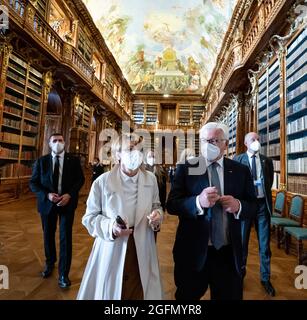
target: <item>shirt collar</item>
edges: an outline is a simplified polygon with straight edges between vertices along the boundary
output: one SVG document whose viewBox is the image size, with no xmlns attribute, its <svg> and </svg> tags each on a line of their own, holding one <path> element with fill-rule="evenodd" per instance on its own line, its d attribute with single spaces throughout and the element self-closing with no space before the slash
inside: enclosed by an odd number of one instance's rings
<svg viewBox="0 0 307 320">
<path fill-rule="evenodd" d="M 139 171 L 139 169 L 137 173 L 137 174 L 132 177 L 129 176 L 122 171 L 122 169 L 120 169 L 120 171 L 121 177 L 124 182 L 131 181 L 134 183 L 136 183 L 138 181 Z"/>
<path fill-rule="evenodd" d="M 58 154 L 59 158 L 64 158 L 65 151 L 63 149 L 62 153 Z M 57 154 L 52 151 L 52 158 L 54 158 L 58 155 Z"/>
<path fill-rule="evenodd" d="M 249 158 L 252 158 L 253 154 L 254 155 L 257 157 L 255 158 L 259 158 L 259 152 L 258 152 L 255 154 L 252 153 L 247 150 L 247 152 L 246 152 Z"/>
<path fill-rule="evenodd" d="M 205 157 L 205 159 L 207 167 L 208 167 L 214 162 L 218 163 L 220 167 L 222 167 L 223 169 L 224 163 L 224 156 L 222 156 L 219 160 L 215 161 L 211 161 L 213 162 L 207 160 Z"/>
</svg>

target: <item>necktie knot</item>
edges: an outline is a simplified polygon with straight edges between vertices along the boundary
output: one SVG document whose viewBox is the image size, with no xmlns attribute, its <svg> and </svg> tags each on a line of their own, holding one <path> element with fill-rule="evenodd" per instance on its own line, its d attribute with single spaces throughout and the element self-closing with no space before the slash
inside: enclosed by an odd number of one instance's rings
<svg viewBox="0 0 307 320">
<path fill-rule="evenodd" d="M 214 162 L 209 165 L 213 168 L 217 168 L 219 164 L 216 162 Z"/>
</svg>

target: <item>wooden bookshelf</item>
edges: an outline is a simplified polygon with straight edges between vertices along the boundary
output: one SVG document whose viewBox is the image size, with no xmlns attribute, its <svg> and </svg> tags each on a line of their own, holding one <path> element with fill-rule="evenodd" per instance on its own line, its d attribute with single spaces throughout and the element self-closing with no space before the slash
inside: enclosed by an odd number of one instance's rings
<svg viewBox="0 0 307 320">
<path fill-rule="evenodd" d="M 43 75 L 29 64 L 15 54 L 10 54 L 6 75 L 5 87 L 3 89 L 3 101 L 0 101 L 1 106 L 0 141 L 0 158 L 1 180 L 6 181 L 10 179 L 17 179 L 30 177 L 32 172 L 32 166 L 37 157 L 38 143 L 38 139 L 40 128 L 40 118 L 42 99 Z M 15 190 L 12 194 L 16 194 Z"/>
<path fill-rule="evenodd" d="M 179 104 L 178 109 L 179 107 L 178 114 L 178 125 L 181 125 L 186 126 L 191 125 L 192 114 L 191 109 L 191 105 L 187 105 Z"/>
<path fill-rule="evenodd" d="M 133 119 L 136 124 L 143 124 L 144 122 L 144 118 L 145 104 L 143 103 L 134 103 L 133 106 L 132 111 Z"/>
<path fill-rule="evenodd" d="M 200 125 L 200 121 L 203 113 L 205 109 L 205 106 L 201 105 L 193 105 L 192 108 L 192 116 L 193 124 L 196 125 Z"/>
<path fill-rule="evenodd" d="M 150 103 L 148 103 L 146 107 L 146 122 L 145 120 L 146 125 L 152 125 L 156 124 L 156 123 L 158 119 L 158 104 Z"/>
<path fill-rule="evenodd" d="M 258 106 L 257 111 L 258 127 L 258 131 L 262 148 L 261 152 L 272 159 L 274 164 L 274 179 L 273 188 L 278 188 L 280 181 L 280 122 L 280 67 L 278 57 L 274 57 L 271 63 L 268 67 L 264 69 L 263 74 L 259 77 L 258 82 L 259 93 L 258 94 Z"/>
<path fill-rule="evenodd" d="M 307 30 L 305 28 L 290 42 L 287 48 L 286 65 L 287 72 L 286 83 L 287 102 L 286 107 L 286 126 L 287 134 L 286 149 L 287 171 L 287 179 L 288 191 L 295 193 L 307 194 Z"/>
</svg>

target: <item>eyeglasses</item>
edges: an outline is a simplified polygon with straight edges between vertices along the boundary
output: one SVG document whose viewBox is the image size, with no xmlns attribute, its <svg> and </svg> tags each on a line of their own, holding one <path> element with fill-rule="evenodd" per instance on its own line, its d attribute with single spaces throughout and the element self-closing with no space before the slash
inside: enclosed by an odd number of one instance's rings
<svg viewBox="0 0 307 320">
<path fill-rule="evenodd" d="M 226 141 L 226 139 L 208 139 L 202 138 L 199 140 L 203 143 L 218 144 L 224 141 Z"/>
</svg>

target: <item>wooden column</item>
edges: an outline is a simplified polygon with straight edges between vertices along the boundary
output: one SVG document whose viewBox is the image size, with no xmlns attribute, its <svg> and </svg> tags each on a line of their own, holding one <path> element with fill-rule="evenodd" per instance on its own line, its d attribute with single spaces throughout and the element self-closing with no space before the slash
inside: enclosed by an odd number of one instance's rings
<svg viewBox="0 0 307 320">
<path fill-rule="evenodd" d="M 245 152 L 244 142 L 245 128 L 245 111 L 244 104 L 245 106 L 245 101 L 242 94 L 239 94 L 238 102 L 237 115 L 237 125 L 236 144 L 236 154 L 239 154 Z"/>
<path fill-rule="evenodd" d="M 13 47 L 9 44 L 5 42 L 4 42 L 0 44 L 0 125 L 2 124 L 3 120 L 3 107 L 5 94 L 6 82 L 6 77 L 8 66 L 10 54 L 12 53 L 13 49 Z"/>
<path fill-rule="evenodd" d="M 286 46 L 280 45 L 278 52 L 278 57 L 280 65 L 280 180 L 279 189 L 283 190 L 287 190 L 287 168 L 286 149 L 286 145 L 287 141 L 286 136 L 286 82 Z"/>
</svg>

